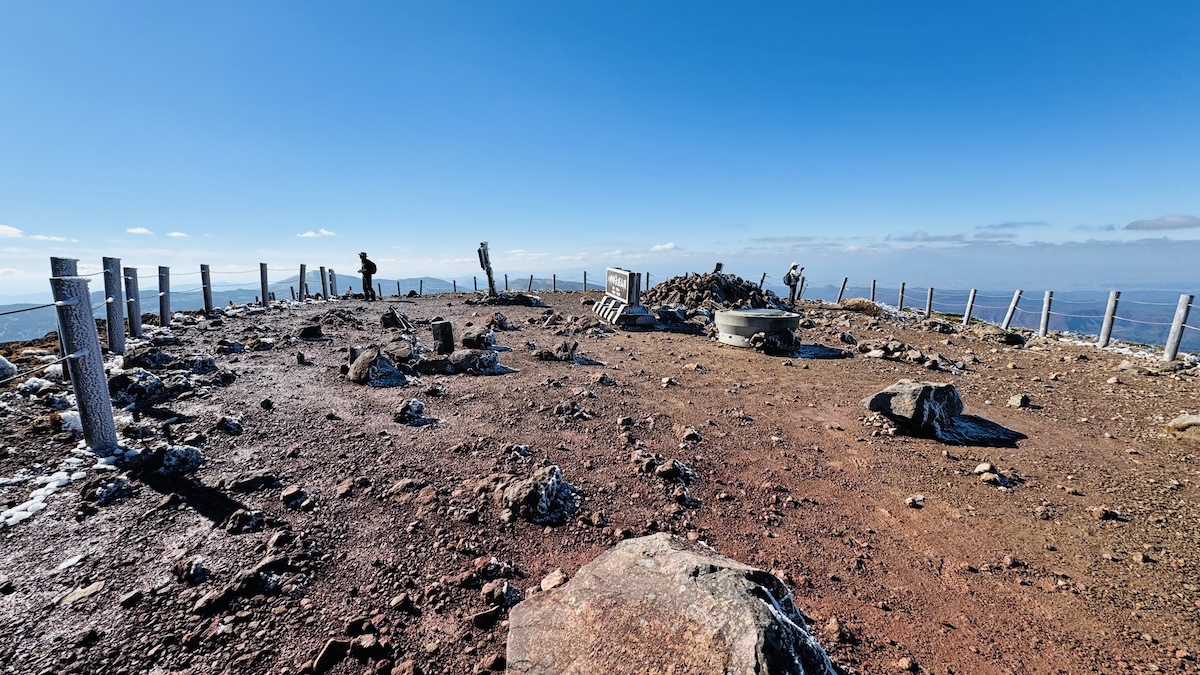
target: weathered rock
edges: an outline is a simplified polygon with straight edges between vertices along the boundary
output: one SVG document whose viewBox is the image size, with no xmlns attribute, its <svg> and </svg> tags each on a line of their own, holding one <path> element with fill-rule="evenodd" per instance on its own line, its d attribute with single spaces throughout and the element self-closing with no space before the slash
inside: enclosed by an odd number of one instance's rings
<svg viewBox="0 0 1200 675">
<path fill-rule="evenodd" d="M 1025 339 L 1020 335 L 1011 331 L 1007 331 L 993 324 L 981 322 L 971 326 L 968 330 L 969 333 L 985 341 L 995 342 L 1006 345 L 1024 345 Z"/>
<path fill-rule="evenodd" d="M 534 358 L 545 361 L 554 361 L 569 362 L 573 360 L 579 345 L 577 341 L 563 341 L 552 350 L 548 349 L 539 349 L 534 354 Z"/>
<path fill-rule="evenodd" d="M 1017 394 L 1010 397 L 1007 403 L 1008 407 L 1021 408 L 1027 408 L 1030 406 L 1031 400 L 1027 394 Z"/>
<path fill-rule="evenodd" d="M 1167 430 L 1178 438 L 1186 439 L 1196 441 L 1200 441 L 1200 415 L 1194 414 L 1185 414 L 1177 417 L 1169 422 L 1166 426 Z"/>
<path fill-rule="evenodd" d="M 772 575 L 726 558 L 706 547 L 664 533 L 625 541 L 579 570 L 574 579 L 561 588 L 534 595 L 511 610 L 507 658 L 509 672 L 536 675 L 567 673 L 585 675 L 636 672 L 665 672 L 742 675 L 834 675 L 827 656 L 809 632 L 784 583 Z"/>
<path fill-rule="evenodd" d="M 378 348 L 373 347 L 362 351 L 351 364 L 347 373 L 347 378 L 352 382 L 363 384 L 374 387 L 393 387 L 407 385 L 407 379 Z"/>
<path fill-rule="evenodd" d="M 176 360 L 174 356 L 154 347 L 143 347 L 129 350 L 124 355 L 122 361 L 122 367 L 127 370 L 137 368 L 141 368 L 149 370 L 157 370 L 165 368 Z"/>
<path fill-rule="evenodd" d="M 499 364 L 499 353 L 489 350 L 469 349 L 455 350 L 449 357 L 449 361 L 455 372 L 477 375 L 503 374 L 514 371 Z"/>
<path fill-rule="evenodd" d="M 486 326 L 474 326 L 464 331 L 461 337 L 461 346 L 467 349 L 487 349 L 496 343 L 496 337 L 494 332 Z"/>
<path fill-rule="evenodd" d="M 869 411 L 882 413 L 888 418 L 918 430 L 936 434 L 964 411 L 963 403 L 955 385 L 901 380 L 872 396 L 863 399 L 863 403 Z"/>
<path fill-rule="evenodd" d="M 539 469 L 529 478 L 513 481 L 503 488 L 501 495 L 501 504 L 523 518 L 538 524 L 561 524 L 569 519 L 578 508 L 579 490 L 564 480 L 561 470 L 557 465 L 549 465 Z"/>
<path fill-rule="evenodd" d="M 120 372 L 109 380 L 109 391 L 115 406 L 123 407 L 133 404 L 139 407 L 147 406 L 163 401 L 168 397 L 168 393 L 161 379 L 143 368 L 136 368 Z"/>
</svg>

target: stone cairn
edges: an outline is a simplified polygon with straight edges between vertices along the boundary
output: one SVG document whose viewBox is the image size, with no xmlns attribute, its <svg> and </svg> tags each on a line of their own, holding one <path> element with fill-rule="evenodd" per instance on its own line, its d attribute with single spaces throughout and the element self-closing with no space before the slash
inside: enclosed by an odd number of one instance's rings
<svg viewBox="0 0 1200 675">
<path fill-rule="evenodd" d="M 642 303 L 648 307 L 667 305 L 683 306 L 690 310 L 702 309 L 786 309 L 786 303 L 772 292 L 760 288 L 753 283 L 732 274 L 714 272 L 705 274 L 688 274 L 677 276 L 662 282 L 642 294 Z"/>
</svg>

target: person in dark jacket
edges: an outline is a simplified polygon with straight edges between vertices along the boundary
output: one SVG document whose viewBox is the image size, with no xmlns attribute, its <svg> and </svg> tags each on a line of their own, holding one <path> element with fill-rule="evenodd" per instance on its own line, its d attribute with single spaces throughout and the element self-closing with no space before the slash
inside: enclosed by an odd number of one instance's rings
<svg viewBox="0 0 1200 675">
<path fill-rule="evenodd" d="M 793 262 L 790 268 L 783 278 L 783 282 L 789 289 L 789 296 L 788 303 L 793 305 L 796 301 L 797 293 L 797 288 L 802 278 L 804 268 L 798 268 L 798 263 Z"/>
<path fill-rule="evenodd" d="M 375 289 L 373 282 L 373 276 L 377 271 L 377 267 L 375 263 L 368 259 L 366 252 L 360 252 L 361 266 L 359 271 L 362 275 L 362 279 L 364 298 L 369 301 L 377 299 Z"/>
</svg>

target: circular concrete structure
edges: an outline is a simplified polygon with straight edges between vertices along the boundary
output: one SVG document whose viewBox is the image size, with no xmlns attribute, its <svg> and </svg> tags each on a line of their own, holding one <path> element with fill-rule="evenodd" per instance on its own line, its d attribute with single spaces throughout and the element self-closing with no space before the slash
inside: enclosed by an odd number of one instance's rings
<svg viewBox="0 0 1200 675">
<path fill-rule="evenodd" d="M 722 310 L 715 313 L 715 320 L 719 333 L 718 338 L 719 342 L 739 347 L 750 347 L 749 338 L 760 332 L 771 334 L 787 334 L 797 329 L 800 319 L 799 314 L 782 310 L 770 309 L 746 309 L 742 310 Z"/>
</svg>

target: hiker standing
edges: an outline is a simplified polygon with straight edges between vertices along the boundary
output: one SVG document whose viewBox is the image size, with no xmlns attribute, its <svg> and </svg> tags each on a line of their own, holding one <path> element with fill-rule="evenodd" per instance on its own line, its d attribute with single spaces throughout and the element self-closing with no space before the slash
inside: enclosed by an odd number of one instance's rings
<svg viewBox="0 0 1200 675">
<path fill-rule="evenodd" d="M 377 271 L 377 267 L 375 263 L 368 259 L 366 252 L 360 252 L 361 266 L 359 271 L 362 276 L 363 291 L 365 300 L 373 300 L 377 299 L 373 281 L 373 276 Z"/>
<path fill-rule="evenodd" d="M 790 268 L 783 278 L 783 282 L 789 289 L 789 304 L 794 304 L 797 296 L 797 288 L 802 276 L 804 268 L 798 268 L 798 263 L 793 262 Z"/>
</svg>

